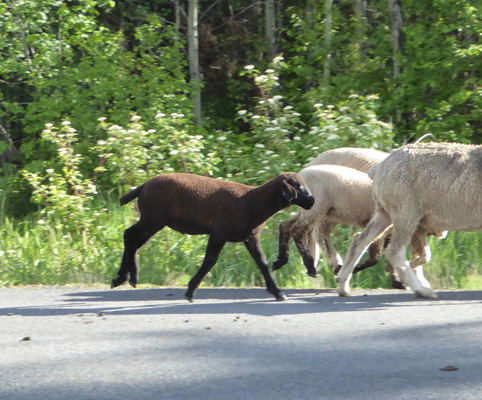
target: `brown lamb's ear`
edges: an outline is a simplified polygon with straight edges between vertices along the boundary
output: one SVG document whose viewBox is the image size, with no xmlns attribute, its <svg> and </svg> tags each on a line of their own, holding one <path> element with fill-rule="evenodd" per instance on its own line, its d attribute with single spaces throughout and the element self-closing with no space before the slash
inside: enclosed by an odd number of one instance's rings
<svg viewBox="0 0 482 400">
<path fill-rule="evenodd" d="M 296 198 L 297 194 L 295 189 L 285 181 L 283 181 L 282 184 L 282 192 L 285 199 L 290 203 Z"/>
</svg>

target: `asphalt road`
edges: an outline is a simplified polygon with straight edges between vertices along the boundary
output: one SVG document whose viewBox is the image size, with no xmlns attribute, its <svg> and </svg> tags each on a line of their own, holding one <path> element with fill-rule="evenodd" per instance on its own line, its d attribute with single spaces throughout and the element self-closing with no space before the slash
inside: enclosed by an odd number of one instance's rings
<svg viewBox="0 0 482 400">
<path fill-rule="evenodd" d="M 482 399 L 482 291 L 439 291 L 439 300 L 419 300 L 408 292 L 384 290 L 354 292 L 351 298 L 340 298 L 334 291 L 306 290 L 287 290 L 289 302 L 276 302 L 262 289 L 199 289 L 194 304 L 184 301 L 182 288 L 127 289 L 46 287 L 36 288 L 0 288 L 0 400 L 149 399 L 213 400 L 382 399 Z"/>
</svg>

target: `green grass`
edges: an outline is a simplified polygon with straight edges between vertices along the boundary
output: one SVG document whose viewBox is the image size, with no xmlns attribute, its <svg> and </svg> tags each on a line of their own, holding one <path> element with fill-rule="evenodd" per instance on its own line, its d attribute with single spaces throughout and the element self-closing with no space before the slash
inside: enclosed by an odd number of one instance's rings
<svg viewBox="0 0 482 400">
<path fill-rule="evenodd" d="M 52 217 L 43 220 L 43 224 L 38 222 L 39 216 L 33 215 L 21 220 L 8 217 L 4 212 L 3 202 L 0 197 L 0 286 L 36 284 L 52 285 L 73 284 L 109 284 L 119 267 L 123 249 L 122 232 L 136 221 L 137 216 L 133 206 L 119 207 L 116 200 L 109 200 L 97 205 L 92 227 L 89 233 L 65 227 L 65 221 L 59 221 Z M 141 284 L 180 286 L 186 284 L 199 268 L 204 256 L 207 237 L 183 235 L 166 228 L 155 236 L 139 253 Z M 429 239 L 434 258 L 425 268 L 426 276 L 435 289 L 452 288 L 482 289 L 482 233 L 451 232 L 445 240 Z M 262 276 L 242 243 L 228 243 L 222 251 L 219 261 L 203 282 L 203 286 L 264 286 Z M 308 277 L 297 249 L 292 242 L 289 264 L 273 274 L 279 286 L 285 288 L 336 288 L 334 276 L 325 259 L 321 258 L 316 281 Z M 379 265 L 352 277 L 352 287 L 371 288 L 390 287 L 388 276 L 385 272 L 386 261 L 383 257 Z M 262 236 L 262 243 L 270 264 L 276 259 L 278 248 L 278 223 L 290 217 L 289 211 L 283 211 L 270 220 Z M 333 243 L 343 257 L 346 253 L 353 230 L 348 228 L 338 228 L 333 235 Z"/>
<path fill-rule="evenodd" d="M 430 238 L 429 243 L 432 250 L 432 260 L 424 269 L 426 277 L 434 287 L 443 288 L 455 288 L 482 289 L 482 282 L 480 278 L 482 275 L 482 232 L 450 232 L 447 238 L 439 240 L 434 238 Z"/>
</svg>

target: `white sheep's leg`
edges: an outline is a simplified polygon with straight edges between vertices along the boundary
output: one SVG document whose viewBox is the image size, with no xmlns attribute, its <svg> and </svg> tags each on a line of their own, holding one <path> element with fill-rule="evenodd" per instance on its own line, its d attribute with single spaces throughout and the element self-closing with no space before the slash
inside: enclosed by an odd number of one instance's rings
<svg viewBox="0 0 482 400">
<path fill-rule="evenodd" d="M 279 245 L 278 256 L 277 260 L 273 263 L 272 268 L 273 271 L 277 270 L 281 268 L 288 263 L 289 259 L 289 250 L 290 244 L 291 234 L 290 230 L 292 225 L 299 219 L 299 214 L 289 220 L 281 222 L 279 226 Z"/>
<path fill-rule="evenodd" d="M 412 238 L 411 244 L 413 259 L 410 263 L 411 269 L 415 270 L 415 273 L 419 280 L 424 283 L 425 286 L 430 287 L 430 285 L 423 275 L 423 268 L 417 269 L 417 267 L 422 266 L 429 262 L 431 259 L 431 250 L 427 243 L 425 231 L 418 229 Z M 394 289 L 401 289 L 405 290 L 406 286 L 399 279 L 397 272 L 389 262 L 385 271 L 390 274 L 391 284 Z"/>
<path fill-rule="evenodd" d="M 431 287 L 430 283 L 426 280 L 425 275 L 424 277 L 423 266 L 421 265 L 415 268 L 412 268 L 415 273 L 417 277 L 421 282 L 423 286 L 427 287 Z"/>
<path fill-rule="evenodd" d="M 303 260 L 308 276 L 316 278 L 315 259 L 316 254 L 313 251 L 315 245 L 309 242 L 312 240 L 313 231 L 315 227 L 315 222 L 305 218 L 298 218 L 291 226 L 290 231 L 294 241 Z"/>
<path fill-rule="evenodd" d="M 414 259 L 410 263 L 410 268 L 415 271 L 417 278 L 421 281 L 423 286 L 427 287 L 431 287 L 429 282 L 426 279 L 423 272 L 423 266 L 431 260 L 431 256 L 432 254 L 431 250 L 429 246 L 426 242 L 426 236 L 423 236 L 422 245 L 424 242 L 425 246 L 421 246 L 422 250 L 420 253 L 420 247 L 414 247 L 412 240 L 412 254 L 414 255 Z"/>
<path fill-rule="evenodd" d="M 307 227 L 309 230 L 300 230 L 293 232 L 293 238 L 300 254 L 302 256 L 303 262 L 307 271 L 308 276 L 314 278 L 316 277 L 315 260 L 314 256 L 310 248 L 310 240 L 312 237 L 312 230 Z"/>
<path fill-rule="evenodd" d="M 410 263 L 411 268 L 414 269 L 420 266 L 422 266 L 428 263 L 431 259 L 431 250 L 428 244 L 423 248 L 422 254 L 413 251 L 412 253 L 414 256 L 414 258 Z"/>
<path fill-rule="evenodd" d="M 423 272 L 423 265 L 427 264 L 432 258 L 432 253 L 430 247 L 427 242 L 427 236 L 425 231 L 418 230 L 412 238 L 411 245 L 412 249 L 413 259 L 410 263 L 410 268 L 414 270 L 417 277 L 424 287 L 431 287 L 429 282 L 426 279 Z"/>
<path fill-rule="evenodd" d="M 412 238 L 411 244 L 413 259 L 410 264 L 412 269 L 414 269 L 427 263 L 431 260 L 431 254 L 432 256 L 431 250 L 427 242 L 427 237 L 424 231 L 418 229 Z"/>
<path fill-rule="evenodd" d="M 349 296 L 350 290 L 349 284 L 353 270 L 369 245 L 375 240 L 391 226 L 391 222 L 389 214 L 379 208 L 375 213 L 363 232 L 356 234 L 350 247 L 344 264 L 339 273 L 337 280 L 339 284 L 338 294 L 341 296 Z"/>
<path fill-rule="evenodd" d="M 394 228 L 392 238 L 390 243 L 386 250 L 386 257 L 398 272 L 400 276 L 410 287 L 417 297 L 432 298 L 437 298 L 426 279 L 420 280 L 419 278 L 412 269 L 407 259 L 406 253 L 407 247 L 411 240 L 416 230 L 417 229 L 403 223 L 397 224 L 394 223 Z"/>
<path fill-rule="evenodd" d="M 317 241 L 322 251 L 328 259 L 331 268 L 336 274 L 341 268 L 343 264 L 343 261 L 341 257 L 334 247 L 331 241 L 331 235 L 334 228 L 337 224 L 325 222 L 317 227 L 316 231 Z"/>
<path fill-rule="evenodd" d="M 329 236 L 327 236 L 325 242 L 325 243 L 327 250 L 327 254 L 331 268 L 335 274 L 339 272 L 343 266 L 343 260 L 341 256 L 336 250 L 333 245 Z"/>
<path fill-rule="evenodd" d="M 358 264 L 355 268 L 353 273 L 355 274 L 368 268 L 375 266 L 380 260 L 383 246 L 384 245 L 385 237 L 382 237 L 370 244 L 368 248 L 369 257 L 366 261 L 361 264 Z"/>
<path fill-rule="evenodd" d="M 320 246 L 315 238 L 317 237 L 317 228 L 315 228 L 308 237 L 308 245 L 309 251 L 313 258 L 313 261 L 315 269 L 316 269 L 320 259 Z"/>
</svg>

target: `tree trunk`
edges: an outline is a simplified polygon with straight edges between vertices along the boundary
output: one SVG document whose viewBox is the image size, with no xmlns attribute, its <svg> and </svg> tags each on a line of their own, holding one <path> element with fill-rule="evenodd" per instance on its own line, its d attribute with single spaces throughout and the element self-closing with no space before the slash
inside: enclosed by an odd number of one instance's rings
<svg viewBox="0 0 482 400">
<path fill-rule="evenodd" d="M 325 36 L 324 40 L 325 54 L 326 54 L 323 69 L 323 80 L 322 89 L 327 90 L 329 83 L 331 72 L 331 47 L 332 31 L 331 27 L 332 23 L 332 8 L 333 0 L 325 0 Z"/>
<path fill-rule="evenodd" d="M 277 53 L 276 44 L 276 35 L 275 4 L 275 0 L 265 0 L 265 26 L 267 45 L 267 56 L 269 61 L 273 60 Z"/>
<path fill-rule="evenodd" d="M 355 39 L 360 56 L 363 54 L 363 43 L 366 27 L 366 20 L 367 0 L 355 0 L 354 3 L 355 25 L 355 34 L 354 32 Z"/>
<path fill-rule="evenodd" d="M 404 42 L 403 23 L 401 5 L 401 0 L 389 0 L 389 4 L 391 16 L 392 26 L 393 54 L 393 76 L 395 87 L 395 93 L 397 92 L 397 88 L 399 85 L 399 79 L 401 70 L 400 63 L 400 56 L 404 51 Z M 396 99 L 397 105 L 396 103 L 395 119 L 396 123 L 400 123 L 402 120 L 402 113 L 399 107 L 399 103 Z"/>
<path fill-rule="evenodd" d="M 20 153 L 16 147 L 10 135 L 6 129 L 0 124 L 0 144 L 5 141 L 7 144 L 7 148 L 2 151 L 0 145 L 0 167 L 5 163 L 11 163 L 15 160 L 22 167 L 24 166 L 24 162 Z"/>
<path fill-rule="evenodd" d="M 306 58 L 307 56 L 307 65 L 311 67 L 317 65 L 317 55 L 319 55 L 320 48 L 319 35 L 319 30 L 317 29 L 318 23 L 318 0 L 309 0 L 306 5 L 305 12 L 305 16 L 306 26 L 304 35 L 306 35 L 307 47 Z M 307 74 L 306 78 L 305 91 L 309 91 L 313 87 L 320 84 L 315 78 L 315 74 Z"/>
<path fill-rule="evenodd" d="M 177 36 L 179 34 L 180 22 L 180 4 L 179 0 L 175 0 L 174 3 L 174 10 L 175 20 L 174 22 Z"/>
<path fill-rule="evenodd" d="M 396 81 L 399 77 L 400 73 L 400 56 L 404 51 L 404 42 L 403 23 L 401 5 L 401 0 L 389 0 L 390 11 L 391 13 L 392 29 L 393 51 L 393 76 Z"/>
<path fill-rule="evenodd" d="M 198 0 L 189 0 L 188 22 L 189 58 L 189 68 L 191 81 L 191 93 L 193 101 L 194 126 L 198 127 L 201 126 L 202 121 L 201 112 L 201 76 L 199 68 L 199 55 L 198 32 Z"/>
</svg>

